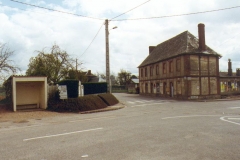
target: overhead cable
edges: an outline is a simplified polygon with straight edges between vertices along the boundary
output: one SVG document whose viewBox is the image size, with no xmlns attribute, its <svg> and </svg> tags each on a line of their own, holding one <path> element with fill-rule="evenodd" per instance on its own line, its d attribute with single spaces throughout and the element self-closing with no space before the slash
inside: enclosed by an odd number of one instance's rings
<svg viewBox="0 0 240 160">
<path fill-rule="evenodd" d="M 86 49 L 80 56 L 80 57 L 86 53 L 86 52 L 89 48 L 99 33 L 102 27 L 105 23 L 103 23 L 100 27 L 96 34 Z"/>
<path fill-rule="evenodd" d="M 127 11 L 115 17 L 114 17 L 111 19 L 109 20 L 112 20 L 125 14 L 143 5 L 150 1 L 151 0 L 149 0 L 145 2 Z"/>
<path fill-rule="evenodd" d="M 181 16 L 185 16 L 197 14 L 202 14 L 206 13 L 215 12 L 226 10 L 234 9 L 236 8 L 240 8 L 240 6 L 235 6 L 233 7 L 225 8 L 213 10 L 205 11 L 195 12 L 182 14 L 174 15 L 165 16 L 153 17 L 140 18 L 128 19 L 123 19 L 111 20 L 114 21 L 126 21 L 141 20 L 156 19 L 165 18 L 176 17 Z"/>
<path fill-rule="evenodd" d="M 10 1 L 26 5 L 34 7 L 43 9 L 56 12 L 67 14 L 76 16 L 81 17 L 93 19 L 98 20 L 104 20 L 100 18 L 91 17 L 83 15 L 81 15 L 73 13 L 62 11 L 53 9 L 40 6 L 36 5 L 23 2 L 22 2 L 15 0 L 10 0 Z"/>
</svg>

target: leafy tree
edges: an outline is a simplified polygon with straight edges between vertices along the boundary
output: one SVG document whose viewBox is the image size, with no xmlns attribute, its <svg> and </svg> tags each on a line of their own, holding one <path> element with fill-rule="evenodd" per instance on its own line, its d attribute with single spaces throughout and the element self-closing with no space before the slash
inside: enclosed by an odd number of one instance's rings
<svg viewBox="0 0 240 160">
<path fill-rule="evenodd" d="M 111 73 L 110 77 L 111 83 L 111 85 L 118 85 L 119 84 L 118 81 L 117 76 L 116 78 L 115 73 Z M 102 73 L 97 73 L 97 76 L 104 80 L 106 80 L 106 74 Z"/>
<path fill-rule="evenodd" d="M 139 78 L 135 75 L 131 75 L 131 79 L 137 79 Z"/>
<path fill-rule="evenodd" d="M 112 73 L 110 76 L 111 84 L 114 85 L 118 85 L 119 84 L 118 81 L 117 76 L 116 78 L 115 74 Z"/>
<path fill-rule="evenodd" d="M 84 83 L 88 81 L 88 79 L 86 75 L 86 72 L 81 71 L 77 70 L 79 71 L 73 70 L 69 70 L 67 79 L 76 79 L 80 81 L 82 82 L 80 83 Z"/>
<path fill-rule="evenodd" d="M 13 72 L 11 73 L 16 73 L 16 71 L 21 70 L 16 66 L 14 65 L 12 60 L 10 60 L 10 57 L 14 55 L 14 51 L 12 51 L 8 48 L 6 44 L 0 44 L 0 73 L 1 75 L 8 73 L 6 74 Z"/>
<path fill-rule="evenodd" d="M 59 49 L 61 48 L 57 45 L 53 45 L 49 52 L 47 52 L 43 49 L 42 51 L 38 51 L 37 50 L 38 54 L 36 57 L 32 57 L 28 66 L 28 70 L 26 71 L 26 75 L 31 76 L 47 76 L 48 78 L 48 82 L 51 82 L 56 83 L 62 79 L 66 78 L 68 74 L 69 70 L 73 70 L 74 66 L 75 65 L 73 65 L 75 61 L 71 58 L 70 57 L 66 51 Z"/>
<path fill-rule="evenodd" d="M 126 71 L 127 70 L 121 69 L 119 73 L 118 74 L 118 80 L 120 85 L 126 85 L 130 83 L 131 77 L 131 73 Z"/>
</svg>

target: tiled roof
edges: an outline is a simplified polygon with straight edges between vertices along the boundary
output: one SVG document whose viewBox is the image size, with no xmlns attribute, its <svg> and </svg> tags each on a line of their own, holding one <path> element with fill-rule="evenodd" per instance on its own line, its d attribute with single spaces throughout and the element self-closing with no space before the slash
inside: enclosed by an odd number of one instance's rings
<svg viewBox="0 0 240 160">
<path fill-rule="evenodd" d="M 132 79 L 132 82 L 135 83 L 139 83 L 139 79 Z"/>
<path fill-rule="evenodd" d="M 229 76 L 228 73 L 229 72 L 224 72 L 220 71 L 219 74 L 220 77 L 234 77 L 238 76 L 236 74 L 236 72 L 232 72 L 232 76 Z"/>
<path fill-rule="evenodd" d="M 140 67 L 155 63 L 169 58 L 183 54 L 199 54 L 197 53 L 205 54 L 209 54 L 221 57 L 221 55 L 216 52 L 206 45 L 206 51 L 203 52 L 198 50 L 199 44 L 198 39 L 189 32 L 187 31 L 184 32 L 164 42 L 157 45 L 156 47 L 147 57 L 139 66 Z"/>
</svg>

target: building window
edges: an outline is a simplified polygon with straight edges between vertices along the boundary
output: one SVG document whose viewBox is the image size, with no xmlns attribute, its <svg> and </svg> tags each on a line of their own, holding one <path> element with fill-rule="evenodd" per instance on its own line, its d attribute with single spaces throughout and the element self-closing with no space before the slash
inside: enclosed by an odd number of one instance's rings
<svg viewBox="0 0 240 160">
<path fill-rule="evenodd" d="M 173 60 L 169 61 L 169 71 L 170 73 L 173 72 L 173 61 L 171 61 Z"/>
<path fill-rule="evenodd" d="M 181 63 L 180 59 L 177 59 L 176 62 L 176 71 L 179 72 L 181 68 Z"/>
<path fill-rule="evenodd" d="M 150 76 L 153 76 L 153 66 L 151 66 L 150 69 Z"/>
<path fill-rule="evenodd" d="M 145 93 L 148 93 L 148 83 L 145 83 Z"/>
<path fill-rule="evenodd" d="M 147 77 L 147 66 L 145 69 L 145 77 Z"/>
<path fill-rule="evenodd" d="M 143 69 L 141 67 L 141 77 L 143 77 Z"/>
<path fill-rule="evenodd" d="M 156 75 L 159 75 L 159 65 L 156 65 Z"/>
<path fill-rule="evenodd" d="M 166 72 L 166 62 L 164 62 L 163 65 L 163 74 L 166 74 L 167 70 Z"/>
<path fill-rule="evenodd" d="M 159 83 L 156 83 L 156 92 L 159 93 L 160 93 L 160 87 Z"/>
</svg>

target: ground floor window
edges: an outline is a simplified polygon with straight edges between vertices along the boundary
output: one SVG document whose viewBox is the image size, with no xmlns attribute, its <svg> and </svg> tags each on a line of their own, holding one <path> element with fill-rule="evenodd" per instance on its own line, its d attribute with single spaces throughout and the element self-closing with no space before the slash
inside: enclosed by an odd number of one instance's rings
<svg viewBox="0 0 240 160">
<path fill-rule="evenodd" d="M 240 81 L 222 81 L 221 80 L 220 85 L 221 92 L 233 92 L 237 91 L 240 92 Z"/>
<path fill-rule="evenodd" d="M 156 92 L 159 93 L 160 93 L 160 87 L 159 83 L 156 83 Z"/>
<path fill-rule="evenodd" d="M 148 93 L 148 83 L 145 83 L 145 93 Z"/>
</svg>

